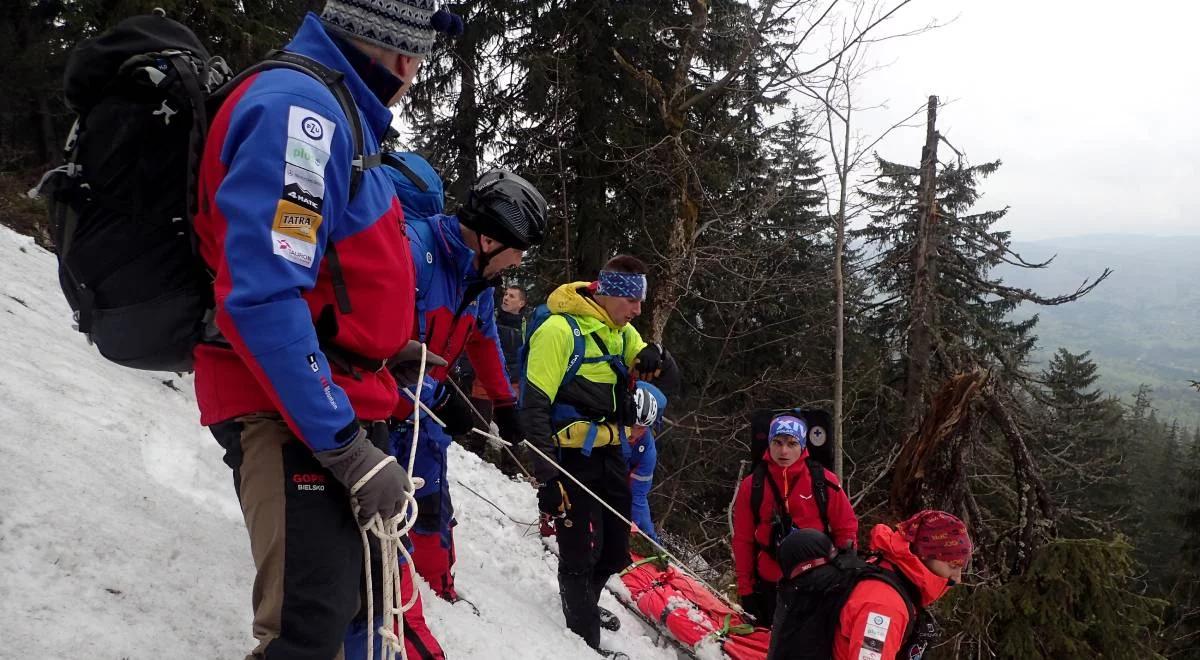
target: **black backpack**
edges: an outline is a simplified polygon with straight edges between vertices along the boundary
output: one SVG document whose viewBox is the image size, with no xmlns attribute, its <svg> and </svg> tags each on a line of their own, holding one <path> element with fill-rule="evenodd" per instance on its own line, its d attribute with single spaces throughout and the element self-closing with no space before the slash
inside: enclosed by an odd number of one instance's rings
<svg viewBox="0 0 1200 660">
<path fill-rule="evenodd" d="M 330 88 L 354 129 L 356 154 L 363 154 L 363 135 L 358 111 L 339 73 L 298 54 L 276 51 L 235 78 L 220 57 L 211 57 L 190 28 L 157 13 L 129 18 L 99 36 L 81 42 L 70 54 L 64 79 L 65 99 L 77 118 L 64 147 L 66 164 L 48 172 L 32 194 L 44 193 L 59 264 L 59 281 L 79 329 L 109 361 L 131 368 L 164 371 L 191 371 L 193 347 L 199 342 L 221 339 L 212 322 L 212 277 L 198 254 L 192 220 L 196 210 L 198 168 L 209 125 L 222 100 L 249 75 L 272 68 L 292 68 L 322 81 Z M 347 314 L 351 308 L 333 246 L 327 245 L 328 260 L 340 311 Z M 378 157 L 358 157 L 350 187 L 352 197 L 364 169 L 378 164 Z"/>
<path fill-rule="evenodd" d="M 749 429 L 750 465 L 755 468 L 760 462 L 767 448 L 770 423 L 775 416 L 782 414 L 792 414 L 804 420 L 808 427 L 808 436 L 806 446 L 810 457 L 821 463 L 829 470 L 833 470 L 833 457 L 832 418 L 828 412 L 822 410 L 794 407 L 796 408 L 759 409 L 751 412 Z"/>
<path fill-rule="evenodd" d="M 865 559 L 852 550 L 842 552 L 830 560 L 818 559 L 803 566 L 799 574 L 780 582 L 767 660 L 831 660 L 833 653 L 833 645 L 841 612 L 855 586 L 865 580 L 879 580 L 891 586 L 902 596 L 909 613 L 909 620 L 897 658 L 901 660 L 919 660 L 940 634 L 935 620 L 927 610 L 917 606 L 921 599 L 916 587 L 903 576 L 879 566 L 877 556 Z M 863 644 L 876 644 L 875 652 L 883 650 L 883 639 L 867 638 Z"/>
</svg>

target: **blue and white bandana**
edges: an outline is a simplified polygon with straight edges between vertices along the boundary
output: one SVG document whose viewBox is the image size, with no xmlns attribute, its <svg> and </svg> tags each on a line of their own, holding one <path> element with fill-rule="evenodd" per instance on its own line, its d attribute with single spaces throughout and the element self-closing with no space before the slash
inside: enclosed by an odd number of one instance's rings
<svg viewBox="0 0 1200 660">
<path fill-rule="evenodd" d="M 597 287 L 595 293 L 599 295 L 627 298 L 632 298 L 643 301 L 646 299 L 647 281 L 645 274 L 636 274 L 607 271 L 600 271 Z"/>
<path fill-rule="evenodd" d="M 795 438 L 800 442 L 801 446 L 805 446 L 807 439 L 807 427 L 805 423 L 797 417 L 790 415 L 780 415 L 772 420 L 769 432 L 769 440 L 773 440 L 778 435 L 787 435 Z"/>
</svg>

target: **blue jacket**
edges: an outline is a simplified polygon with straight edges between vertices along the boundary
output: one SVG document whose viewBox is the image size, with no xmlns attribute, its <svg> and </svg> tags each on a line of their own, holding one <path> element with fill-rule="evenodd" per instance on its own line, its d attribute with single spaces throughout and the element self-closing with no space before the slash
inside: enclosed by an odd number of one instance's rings
<svg viewBox="0 0 1200 660">
<path fill-rule="evenodd" d="M 657 452 L 653 432 L 648 427 L 641 439 L 635 443 L 631 441 L 631 450 L 628 460 L 630 475 L 630 488 L 632 496 L 631 519 L 642 531 L 658 542 L 658 538 L 651 517 L 650 509 L 647 498 L 653 486 L 653 478 L 657 460 Z"/>
<path fill-rule="evenodd" d="M 356 196 L 348 199 L 354 144 L 351 125 L 330 90 L 315 78 L 294 70 L 274 69 L 254 75 L 234 90 L 213 118 L 201 161 L 195 226 L 201 254 L 215 275 L 216 324 L 230 345 L 203 344 L 196 349 L 196 390 L 203 425 L 255 412 L 279 412 L 296 435 L 314 451 L 333 449 L 352 438 L 359 419 L 380 420 L 389 417 L 399 396 L 396 383 L 387 369 L 353 375 L 331 366 L 321 346 L 333 345 L 373 361 L 392 357 L 413 335 L 414 273 L 401 210 L 390 180 L 381 167 L 364 171 Z M 364 152 L 375 154 L 394 117 L 382 101 L 398 90 L 398 79 L 346 43 L 328 33 L 315 14 L 309 13 L 285 50 L 305 55 L 343 74 L 364 128 Z M 352 312 L 339 312 L 325 256 L 329 245 L 336 245 Z M 323 327 L 324 341 L 318 341 L 317 325 Z"/>
<path fill-rule="evenodd" d="M 476 275 L 473 263 L 475 251 L 464 242 L 457 217 L 442 214 L 442 191 L 440 178 L 424 160 L 412 154 L 395 154 L 429 186 L 426 191 L 419 190 L 407 176 L 393 168 L 387 168 L 406 213 L 406 229 L 416 273 L 416 337 L 427 344 L 429 350 L 444 358 L 449 366 L 430 369 L 428 374 L 434 381 L 441 382 L 464 351 L 493 403 L 511 405 L 514 400 L 496 327 L 493 287 Z M 412 415 L 411 400 L 402 396 L 393 415 L 402 419 Z"/>
</svg>

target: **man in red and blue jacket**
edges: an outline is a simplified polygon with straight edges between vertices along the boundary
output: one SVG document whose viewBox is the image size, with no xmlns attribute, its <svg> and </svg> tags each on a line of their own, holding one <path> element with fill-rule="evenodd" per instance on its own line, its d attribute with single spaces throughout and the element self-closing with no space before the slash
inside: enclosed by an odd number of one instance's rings
<svg viewBox="0 0 1200 660">
<path fill-rule="evenodd" d="M 496 170 L 484 174 L 470 191 L 466 202 L 454 217 L 443 214 L 442 182 L 430 165 L 415 153 L 390 154 L 384 161 L 405 211 L 406 227 L 416 271 L 417 338 L 449 364 L 429 368 L 422 389 L 422 402 L 446 424 L 445 429 L 423 416 L 415 451 L 413 475 L 425 481 L 417 492 L 418 518 L 409 536 L 414 547 L 413 565 L 440 597 L 453 602 L 458 599 L 453 580 L 453 508 L 447 481 L 447 452 L 452 436 L 468 432 L 477 422 L 467 402 L 446 381 L 450 368 L 464 351 L 493 405 L 493 416 L 503 438 L 514 443 L 521 440 L 514 400 L 495 321 L 494 284 L 501 271 L 519 264 L 524 250 L 541 241 L 545 225 L 546 202 L 532 185 L 510 172 Z M 393 414 L 398 422 L 391 434 L 393 453 L 405 465 L 413 449 L 411 421 L 413 401 L 406 391 L 401 397 Z"/>
<path fill-rule="evenodd" d="M 407 473 L 384 453 L 387 420 L 398 402 L 397 384 L 383 364 L 403 348 L 413 335 L 414 274 L 402 213 L 387 175 L 380 168 L 355 170 L 373 159 L 393 119 L 390 109 L 407 90 L 447 14 L 434 12 L 433 0 L 404 0 L 365 8 L 330 0 L 319 18 L 310 12 L 285 50 L 341 75 L 354 113 L 334 95 L 338 88 L 300 71 L 279 67 L 255 73 L 234 88 L 212 120 L 201 163 L 195 227 L 202 256 L 214 275 L 215 327 L 220 337 L 195 349 L 196 392 L 202 419 L 225 449 L 244 514 L 257 573 L 253 592 L 255 649 L 250 658 L 331 658 L 339 653 L 350 623 L 360 608 L 364 561 L 359 525 L 377 515 L 388 518 L 400 512 L 412 487 Z"/>
</svg>

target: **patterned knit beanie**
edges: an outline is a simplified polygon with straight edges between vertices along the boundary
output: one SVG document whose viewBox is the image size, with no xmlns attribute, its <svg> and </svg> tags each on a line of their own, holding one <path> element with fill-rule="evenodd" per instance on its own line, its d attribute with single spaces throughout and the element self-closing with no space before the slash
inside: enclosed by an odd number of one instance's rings
<svg viewBox="0 0 1200 660">
<path fill-rule="evenodd" d="M 946 562 L 957 569 L 963 567 L 969 558 L 973 548 L 965 523 L 958 518 L 946 512 L 931 510 L 923 510 L 897 526 L 897 531 L 910 542 L 913 552 L 922 560 L 936 559 Z"/>
<path fill-rule="evenodd" d="M 435 0 L 328 0 L 320 17 L 326 25 L 336 31 L 379 46 L 385 49 L 416 57 L 427 57 L 432 50 L 437 31 L 452 35 L 462 34 L 463 23 L 461 18 L 444 9 L 435 10 Z"/>
</svg>

